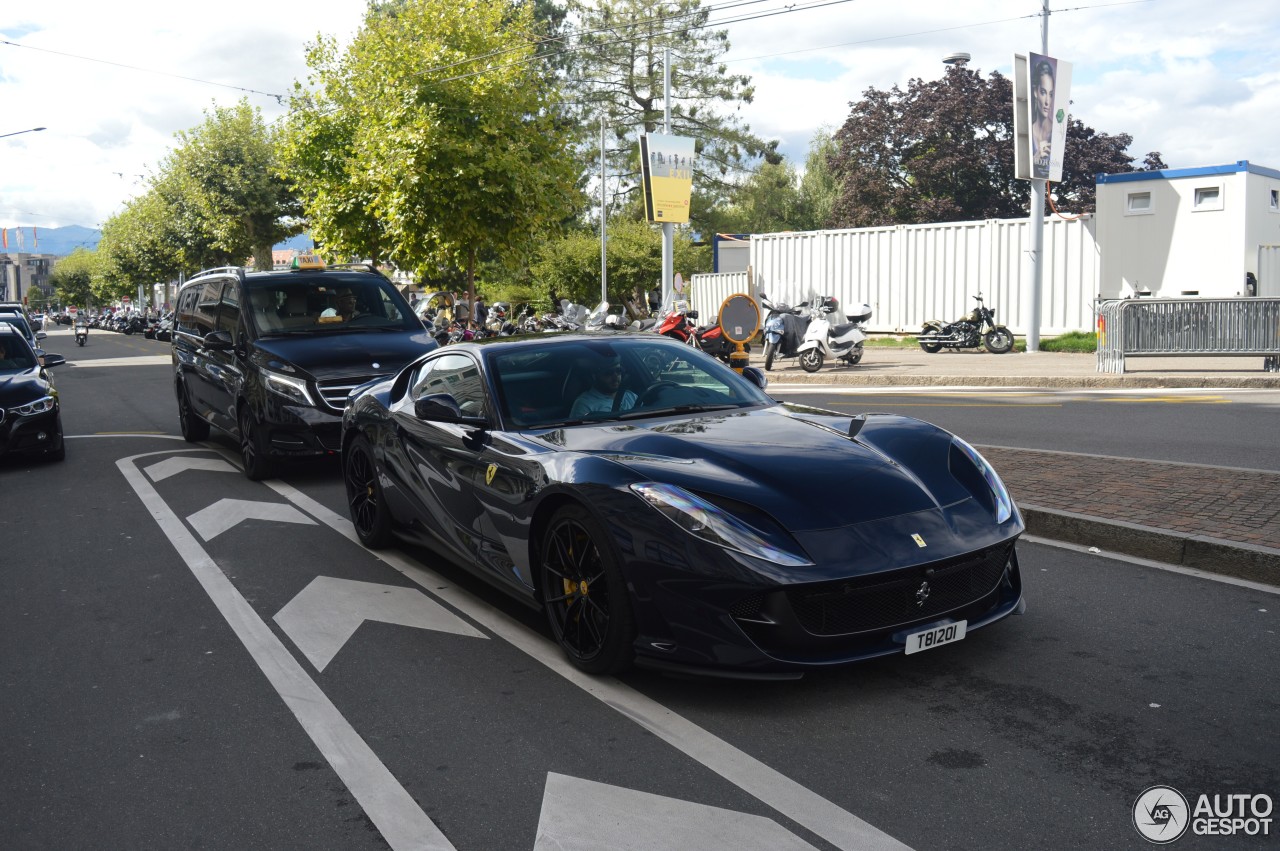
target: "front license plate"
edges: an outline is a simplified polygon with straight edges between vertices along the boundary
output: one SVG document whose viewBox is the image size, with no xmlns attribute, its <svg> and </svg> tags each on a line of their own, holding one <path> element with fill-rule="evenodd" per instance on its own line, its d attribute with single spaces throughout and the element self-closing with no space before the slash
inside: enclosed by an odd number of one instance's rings
<svg viewBox="0 0 1280 851">
<path fill-rule="evenodd" d="M 959 622 L 938 627 L 908 635 L 906 639 L 905 654 L 909 655 L 963 639 L 966 633 L 967 621 Z"/>
</svg>

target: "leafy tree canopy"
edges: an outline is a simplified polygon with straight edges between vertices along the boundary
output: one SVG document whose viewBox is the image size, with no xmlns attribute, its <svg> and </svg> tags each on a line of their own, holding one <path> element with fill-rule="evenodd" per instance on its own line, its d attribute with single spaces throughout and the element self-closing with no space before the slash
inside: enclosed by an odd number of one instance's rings
<svg viewBox="0 0 1280 851">
<path fill-rule="evenodd" d="M 940 80 L 911 79 L 905 92 L 896 85 L 888 90 L 866 89 L 862 100 L 851 104 L 850 116 L 835 136 L 836 152 L 828 161 L 841 186 L 828 226 L 857 227 L 1025 216 L 1030 198 L 1030 181 L 1015 179 L 1011 80 L 994 71 L 985 80 L 978 72 L 952 66 Z M 1063 181 L 1053 186 L 1060 208 L 1079 213 L 1095 210 L 1094 176 L 1098 173 L 1133 171 L 1133 157 L 1125 152 L 1133 137 L 1100 133 L 1071 117 L 1068 123 Z M 1144 168 L 1165 168 L 1157 152 L 1144 159 Z"/>
<path fill-rule="evenodd" d="M 371 7 L 350 48 L 341 53 L 332 39 L 322 39 L 308 51 L 312 90 L 297 85 L 282 145 L 287 176 L 303 196 L 313 234 L 328 253 L 388 260 L 425 278 L 438 277 L 443 266 L 466 268 L 470 279 L 477 261 L 514 250 L 557 226 L 567 210 L 581 209 L 582 200 L 574 191 L 578 168 L 571 153 L 572 135 L 557 110 L 560 97 L 546 64 L 534 60 L 537 41 L 531 4 L 506 5 L 470 0 L 406 0 Z"/>
<path fill-rule="evenodd" d="M 579 230 L 540 245 L 530 265 L 539 298 L 550 304 L 563 297 L 578 303 L 594 305 L 600 301 L 600 245 L 598 232 Z M 654 288 L 660 281 L 662 241 L 661 232 L 648 224 L 618 220 L 610 223 L 607 242 L 608 288 L 610 305 L 620 305 Z M 694 244 L 684 230 L 675 233 L 673 259 L 675 270 L 688 279 L 693 273 L 710 271 L 710 249 Z"/>
<path fill-rule="evenodd" d="M 78 246 L 71 255 L 58 259 L 50 275 L 49 282 L 53 288 L 56 300 L 64 305 L 89 306 L 92 295 L 92 286 L 101 266 L 101 257 L 97 251 L 91 251 Z"/>
<path fill-rule="evenodd" d="M 695 140 L 694 187 L 712 198 L 708 208 L 733 195 L 744 171 L 760 156 L 777 161 L 776 144 L 757 137 L 735 115 L 741 104 L 750 103 L 755 95 L 748 76 L 730 74 L 719 58 L 730 48 L 726 31 L 708 28 L 709 10 L 698 0 L 568 0 L 567 7 L 577 23 L 578 37 L 566 45 L 564 59 L 574 103 L 571 107 L 587 131 L 597 128 L 602 114 L 612 135 L 609 171 L 619 182 L 616 194 L 628 196 L 639 191 L 638 132 L 655 132 L 664 118 L 664 48 L 671 48 L 672 132 Z M 596 158 L 595 137 L 588 131 L 584 154 Z M 706 229 L 706 223 L 691 216 L 693 230 Z"/>
</svg>

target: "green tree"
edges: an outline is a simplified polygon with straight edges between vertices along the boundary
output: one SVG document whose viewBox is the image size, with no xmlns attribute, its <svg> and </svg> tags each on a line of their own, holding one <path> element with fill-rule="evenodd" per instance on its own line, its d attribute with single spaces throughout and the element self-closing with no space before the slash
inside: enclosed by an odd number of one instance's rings
<svg viewBox="0 0 1280 851">
<path fill-rule="evenodd" d="M 539 246 L 530 265 L 539 298 L 549 304 L 563 297 L 578 303 L 594 305 L 600 300 L 600 245 L 598 231 L 576 230 Z M 646 293 L 659 282 L 661 274 L 661 232 L 647 224 L 617 219 L 609 224 L 607 246 L 608 282 L 609 303 L 619 305 Z M 685 231 L 681 230 L 675 234 L 673 261 L 675 269 L 687 279 L 694 273 L 710 271 L 710 249 L 694 244 Z"/>
<path fill-rule="evenodd" d="M 815 230 L 830 227 L 833 210 L 840 193 L 840 183 L 833 171 L 830 162 L 837 150 L 832 131 L 827 127 L 821 127 L 811 140 L 804 173 L 800 180 L 798 210 L 794 230 Z"/>
<path fill-rule="evenodd" d="M 92 299 L 92 286 L 101 266 L 101 257 L 98 252 L 79 247 L 70 254 L 57 260 L 48 281 L 53 288 L 56 300 L 65 305 L 88 306 Z"/>
<path fill-rule="evenodd" d="M 851 227 L 1016 217 L 1026 215 L 1030 194 L 1029 181 L 1015 179 L 1011 82 L 996 71 L 985 80 L 977 71 L 952 66 L 940 80 L 911 79 L 905 92 L 896 85 L 887 91 L 867 88 L 861 101 L 851 104 L 850 116 L 835 136 L 837 151 L 830 159 L 831 168 L 840 182 L 840 195 L 833 208 L 832 226 Z M 1100 134 L 1073 118 L 1069 121 L 1063 184 L 1054 190 L 1069 195 L 1074 212 L 1094 211 L 1093 175 L 1101 171 L 1132 171 L 1133 157 L 1124 152 L 1132 138 L 1126 134 Z M 1158 153 L 1148 154 L 1146 166 L 1162 167 Z"/>
<path fill-rule="evenodd" d="M 265 123 L 260 112 L 242 99 L 236 106 L 207 109 L 203 124 L 177 135 L 180 143 L 161 167 L 162 180 L 174 181 L 184 204 L 200 220 L 195 231 L 206 237 L 204 247 L 188 246 L 196 261 L 225 257 L 238 264 L 251 255 L 257 269 L 272 269 L 272 246 L 302 231 L 301 204 L 280 173 L 273 132 Z"/>
<path fill-rule="evenodd" d="M 567 211 L 580 209 L 582 201 L 574 186 L 579 172 L 571 154 L 572 138 L 556 106 L 561 97 L 545 64 L 536 61 L 532 5 L 443 0 L 404 0 L 391 6 L 372 6 L 359 33 L 345 53 L 330 39 L 322 39 L 307 53 L 313 91 L 297 86 L 282 141 L 286 175 L 302 195 L 314 235 L 327 252 L 387 261 L 431 279 L 450 266 L 466 270 L 470 292 L 478 262 L 505 254 L 518 254 L 523 245 L 557 227 Z"/>
<path fill-rule="evenodd" d="M 156 181 L 148 192 L 128 202 L 123 210 L 109 218 L 104 224 L 98 249 L 100 266 L 92 284 L 93 296 L 101 302 L 111 302 L 135 293 L 138 284 L 148 284 L 174 279 L 189 267 L 187 259 L 192 238 L 191 215 L 178 202 L 181 197 L 167 183 Z"/>
<path fill-rule="evenodd" d="M 730 47 L 726 31 L 708 28 L 709 10 L 701 6 L 701 0 L 568 0 L 567 7 L 578 23 L 579 36 L 567 47 L 568 86 L 575 96 L 574 109 L 582 126 L 594 131 L 602 114 L 614 137 L 608 170 L 618 182 L 617 196 L 636 195 L 639 184 L 638 129 L 654 132 L 662 122 L 664 111 L 664 47 L 672 50 L 672 133 L 695 139 L 694 185 L 711 199 L 702 209 L 710 209 L 733 195 L 743 174 L 756 158 L 774 154 L 777 142 L 768 143 L 751 132 L 734 114 L 741 104 L 751 102 L 755 93 L 747 76 L 729 74 L 719 59 Z M 595 136 L 588 132 L 585 149 L 587 159 L 596 157 Z M 694 230 L 705 229 L 707 224 L 690 216 Z"/>
</svg>

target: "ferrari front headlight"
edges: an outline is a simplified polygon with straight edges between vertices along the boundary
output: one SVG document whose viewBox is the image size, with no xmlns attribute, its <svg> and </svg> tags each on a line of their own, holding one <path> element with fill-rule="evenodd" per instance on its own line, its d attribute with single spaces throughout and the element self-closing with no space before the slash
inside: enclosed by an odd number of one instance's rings
<svg viewBox="0 0 1280 851">
<path fill-rule="evenodd" d="M 1011 517 L 1013 512 L 1013 501 L 999 476 L 981 454 L 974 448 L 961 438 L 953 436 L 952 440 L 954 445 L 973 463 L 991 491 L 994 499 L 997 523 L 1003 523 Z"/>
<path fill-rule="evenodd" d="M 814 564 L 809 559 L 781 548 L 769 542 L 757 530 L 720 508 L 680 487 L 667 484 L 645 482 L 630 485 L 631 489 L 651 506 L 685 531 L 701 539 L 718 546 L 785 566 L 808 566 Z"/>
</svg>

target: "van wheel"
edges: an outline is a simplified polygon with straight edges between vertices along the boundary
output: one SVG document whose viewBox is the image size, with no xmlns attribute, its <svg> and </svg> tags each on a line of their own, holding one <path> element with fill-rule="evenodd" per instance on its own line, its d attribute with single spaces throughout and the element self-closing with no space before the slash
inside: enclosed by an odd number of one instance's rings
<svg viewBox="0 0 1280 851">
<path fill-rule="evenodd" d="M 247 406 L 241 408 L 239 422 L 241 452 L 245 475 L 251 482 L 271 478 L 274 466 L 268 456 L 262 437 L 262 431 L 254 423 L 252 415 Z"/>
</svg>

